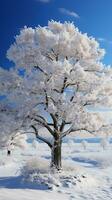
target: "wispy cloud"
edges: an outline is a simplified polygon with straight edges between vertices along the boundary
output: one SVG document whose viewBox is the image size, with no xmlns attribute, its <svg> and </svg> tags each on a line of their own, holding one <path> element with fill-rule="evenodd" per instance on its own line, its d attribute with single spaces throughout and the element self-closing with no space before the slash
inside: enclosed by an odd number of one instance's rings
<svg viewBox="0 0 112 200">
<path fill-rule="evenodd" d="M 98 40 L 98 41 L 103 43 L 112 44 L 112 40 L 109 40 L 105 38 L 100 37 L 96 39 Z"/>
<path fill-rule="evenodd" d="M 35 0 L 35 1 L 44 3 L 48 3 L 52 0 Z"/>
<path fill-rule="evenodd" d="M 100 42 L 105 42 L 107 40 L 105 38 L 99 37 L 98 40 Z"/>
<path fill-rule="evenodd" d="M 68 10 L 68 9 L 63 8 L 59 8 L 59 11 L 63 14 L 71 16 L 76 18 L 80 18 L 80 17 L 76 12 Z"/>
</svg>

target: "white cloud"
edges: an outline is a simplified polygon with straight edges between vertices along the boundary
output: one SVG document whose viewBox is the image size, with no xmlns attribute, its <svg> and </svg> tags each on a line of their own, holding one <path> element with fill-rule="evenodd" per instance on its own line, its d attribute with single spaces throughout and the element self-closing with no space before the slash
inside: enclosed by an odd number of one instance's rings
<svg viewBox="0 0 112 200">
<path fill-rule="evenodd" d="M 35 1 L 44 3 L 48 3 L 52 0 L 35 0 Z"/>
<path fill-rule="evenodd" d="M 98 41 L 103 42 L 107 41 L 105 40 L 107 39 L 99 37 L 98 40 Z"/>
<path fill-rule="evenodd" d="M 96 39 L 100 42 L 101 42 L 109 44 L 112 44 L 112 40 L 109 40 L 105 38 L 100 37 Z"/>
<path fill-rule="evenodd" d="M 68 10 L 64 8 L 59 8 L 59 11 L 64 14 L 67 15 L 77 18 L 80 18 L 78 14 L 76 12 Z"/>
</svg>

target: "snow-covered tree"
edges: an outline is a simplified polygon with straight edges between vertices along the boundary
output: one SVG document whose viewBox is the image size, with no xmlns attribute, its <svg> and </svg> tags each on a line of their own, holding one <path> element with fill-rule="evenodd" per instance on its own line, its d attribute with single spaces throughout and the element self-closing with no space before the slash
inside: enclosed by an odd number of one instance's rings
<svg viewBox="0 0 112 200">
<path fill-rule="evenodd" d="M 46 27 L 29 28 L 25 27 L 20 31 L 20 35 L 15 36 L 15 43 L 10 48 L 7 53 L 8 58 L 15 63 L 15 68 L 8 71 L 1 69 L 0 80 L 2 93 L 9 103 L 5 105 L 9 104 L 17 115 L 16 119 L 21 121 L 21 128 L 23 127 L 32 128 L 32 132 L 34 132 L 37 138 L 48 144 L 51 149 L 51 166 L 59 170 L 62 168 L 61 159 L 61 153 L 62 141 L 64 137 L 72 132 L 80 131 L 94 133 L 102 129 L 104 122 L 98 114 L 99 113 L 93 113 L 89 111 L 88 107 L 103 105 L 104 106 L 111 105 L 111 93 L 112 89 L 111 74 L 111 68 L 107 68 L 102 64 L 101 60 L 104 55 L 104 50 L 100 48 L 98 42 L 93 37 L 89 37 L 87 34 L 83 34 L 75 27 L 73 23 L 68 23 L 66 22 L 63 24 L 59 22 L 50 21 Z M 41 136 L 38 131 L 42 126 L 49 132 L 53 139 L 52 142 Z M 4 123 L 7 123 L 7 119 L 4 119 Z M 5 115 L 5 111 L 1 113 Z"/>
<path fill-rule="evenodd" d="M 86 140 L 82 140 L 81 144 L 84 150 L 88 149 L 87 148 L 88 142 Z"/>
<path fill-rule="evenodd" d="M 104 151 L 105 150 L 107 149 L 109 145 L 109 141 L 107 137 L 103 137 L 100 142 L 100 144 Z"/>
</svg>

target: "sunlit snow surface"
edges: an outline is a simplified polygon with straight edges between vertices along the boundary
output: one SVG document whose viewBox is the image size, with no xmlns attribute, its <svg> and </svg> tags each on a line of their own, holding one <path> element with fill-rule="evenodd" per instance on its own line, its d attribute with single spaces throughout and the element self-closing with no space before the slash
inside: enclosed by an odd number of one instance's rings
<svg viewBox="0 0 112 200">
<path fill-rule="evenodd" d="M 41 198 L 41 200 L 84 200 L 112 200 L 112 145 L 111 143 L 107 146 L 105 150 L 103 150 L 99 143 L 88 143 L 85 151 L 81 143 L 76 143 L 71 140 L 67 143 L 63 143 L 62 156 L 63 164 L 65 171 L 73 176 L 79 176 L 79 180 L 73 185 L 69 180 L 69 184 L 66 184 L 67 178 L 65 181 L 66 188 L 62 185 L 51 190 L 43 185 L 39 185 L 35 182 L 29 182 L 23 181 L 22 176 L 21 178 L 20 172 L 23 166 L 31 160 L 38 160 L 43 162 L 50 163 L 50 153 L 49 149 L 46 144 L 38 143 L 35 149 L 30 143 L 24 151 L 18 149 L 14 150 L 11 157 L 6 157 L 6 150 L 0 151 L 0 200 L 37 200 Z M 86 178 L 80 178 L 83 174 Z"/>
</svg>

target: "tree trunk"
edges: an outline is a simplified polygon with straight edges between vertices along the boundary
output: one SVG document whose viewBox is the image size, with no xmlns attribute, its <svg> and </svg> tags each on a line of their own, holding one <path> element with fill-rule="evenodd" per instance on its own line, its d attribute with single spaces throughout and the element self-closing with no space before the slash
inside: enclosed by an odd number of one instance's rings
<svg viewBox="0 0 112 200">
<path fill-rule="evenodd" d="M 10 156 L 11 155 L 11 151 L 9 150 L 7 150 L 7 156 Z"/>
<path fill-rule="evenodd" d="M 55 140 L 54 143 L 52 150 L 52 154 L 51 167 L 53 167 L 53 168 L 58 170 L 59 172 L 62 168 L 61 157 L 61 150 L 62 142 L 59 140 Z"/>
</svg>

